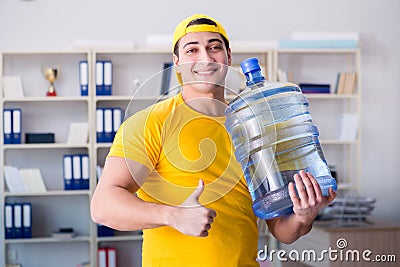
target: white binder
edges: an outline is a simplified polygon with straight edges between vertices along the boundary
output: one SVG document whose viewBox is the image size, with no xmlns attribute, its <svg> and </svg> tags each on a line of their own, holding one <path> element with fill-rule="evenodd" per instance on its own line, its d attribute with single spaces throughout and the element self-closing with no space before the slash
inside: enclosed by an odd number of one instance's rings
<svg viewBox="0 0 400 267">
<path fill-rule="evenodd" d="M 107 267 L 116 267 L 117 265 L 117 260 L 116 249 L 114 248 L 107 248 Z"/>
<path fill-rule="evenodd" d="M 5 220 L 5 238 L 13 238 L 14 233 L 13 226 L 13 206 L 10 204 L 5 204 L 5 214 L 4 212 Z"/>
<path fill-rule="evenodd" d="M 22 205 L 18 203 L 14 203 L 16 204 L 13 204 L 13 219 L 14 233 L 14 237 L 17 238 L 21 238 L 23 237 L 22 218 Z"/>
<path fill-rule="evenodd" d="M 107 253 L 105 248 L 99 248 L 98 251 L 98 267 L 107 267 Z"/>
<path fill-rule="evenodd" d="M 114 108 L 113 111 L 113 131 L 115 134 L 118 130 L 122 122 L 122 110 L 119 108 Z"/>
<path fill-rule="evenodd" d="M 101 61 L 96 61 L 95 70 L 96 91 L 96 95 L 102 95 L 103 93 L 104 79 L 103 66 L 103 62 Z"/>
<path fill-rule="evenodd" d="M 24 203 L 22 204 L 23 222 L 23 236 L 24 238 L 28 238 L 32 237 L 32 207 L 30 203 Z"/>
<path fill-rule="evenodd" d="M 69 155 L 65 155 L 64 158 L 64 190 L 72 190 L 72 157 Z"/>
<path fill-rule="evenodd" d="M 82 172 L 81 163 L 81 156 L 79 155 L 73 155 L 72 158 L 72 166 L 73 171 L 72 182 L 72 189 L 77 190 L 81 189 L 81 181 L 82 175 L 81 177 Z"/>
<path fill-rule="evenodd" d="M 4 144 L 11 144 L 12 142 L 12 110 L 4 110 L 3 115 L 3 124 L 4 130 L 3 128 L 4 136 Z"/>
<path fill-rule="evenodd" d="M 83 155 L 81 156 L 82 170 L 82 180 L 81 189 L 89 189 L 89 156 L 87 155 Z"/>
<path fill-rule="evenodd" d="M 79 75 L 81 94 L 83 96 L 87 96 L 88 94 L 88 62 L 86 61 L 81 61 L 79 65 Z"/>
<path fill-rule="evenodd" d="M 12 119 L 13 117 L 12 126 L 12 133 L 13 137 L 12 138 L 12 142 L 15 144 L 20 144 L 21 142 L 21 110 L 19 109 L 14 109 L 12 113 Z"/>
<path fill-rule="evenodd" d="M 111 108 L 105 108 L 104 111 L 104 141 L 107 142 L 112 142 L 113 121 L 112 110 Z"/>
<path fill-rule="evenodd" d="M 105 61 L 103 62 L 104 76 L 104 82 L 103 91 L 103 95 L 112 95 L 112 62 L 110 61 Z"/>
<path fill-rule="evenodd" d="M 97 142 L 104 142 L 104 113 L 103 109 L 99 108 L 97 109 L 96 110 L 96 136 Z"/>
</svg>

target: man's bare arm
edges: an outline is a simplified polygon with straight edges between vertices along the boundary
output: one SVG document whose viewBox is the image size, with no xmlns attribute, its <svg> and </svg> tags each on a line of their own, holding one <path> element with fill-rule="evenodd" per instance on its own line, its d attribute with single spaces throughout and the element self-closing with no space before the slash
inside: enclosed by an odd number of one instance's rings
<svg viewBox="0 0 400 267">
<path fill-rule="evenodd" d="M 207 236 L 207 230 L 211 228 L 212 218 L 216 216 L 215 211 L 206 208 L 200 205 L 193 205 L 189 208 L 178 206 L 178 207 L 143 201 L 135 194 L 150 173 L 149 169 L 141 163 L 117 157 L 108 157 L 105 164 L 104 169 L 91 201 L 91 215 L 94 222 L 105 225 L 117 230 L 126 231 L 160 227 L 169 225 L 185 234 L 199 236 Z M 198 203 L 198 199 L 203 189 L 203 184 L 199 182 L 199 186 L 185 202 Z"/>
</svg>

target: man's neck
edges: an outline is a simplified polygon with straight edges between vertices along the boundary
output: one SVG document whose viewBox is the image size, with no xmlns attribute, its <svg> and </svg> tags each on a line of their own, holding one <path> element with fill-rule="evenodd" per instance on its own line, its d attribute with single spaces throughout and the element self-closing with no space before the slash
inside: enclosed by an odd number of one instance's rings
<svg viewBox="0 0 400 267">
<path fill-rule="evenodd" d="M 225 111 L 226 107 L 226 103 L 224 93 L 224 89 L 218 90 L 213 91 L 215 92 L 200 92 L 195 90 L 191 90 L 187 88 L 183 88 L 182 95 L 184 100 L 186 104 L 194 110 L 200 113 L 210 116 L 217 117 L 224 116 Z"/>
</svg>

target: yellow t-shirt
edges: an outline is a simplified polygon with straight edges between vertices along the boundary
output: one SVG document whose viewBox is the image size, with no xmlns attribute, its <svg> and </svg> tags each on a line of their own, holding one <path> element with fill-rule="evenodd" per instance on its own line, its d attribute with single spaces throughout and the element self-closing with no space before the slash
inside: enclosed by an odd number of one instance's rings
<svg viewBox="0 0 400 267">
<path fill-rule="evenodd" d="M 194 191 L 200 178 L 204 181 L 205 189 L 199 200 L 201 204 L 216 211 L 217 215 L 208 234 L 206 238 L 187 236 L 169 226 L 144 230 L 143 251 L 142 256 L 143 266 L 259 266 L 256 261 L 258 233 L 255 216 L 252 211 L 252 201 L 242 174 L 241 168 L 234 156 L 231 140 L 224 126 L 225 117 L 209 117 L 195 111 L 185 104 L 181 94 L 158 103 L 128 118 L 121 126 L 115 138 L 108 156 L 115 156 L 127 158 L 142 163 L 153 171 L 138 192 L 138 196 L 146 201 L 174 205 L 180 205 Z"/>
</svg>

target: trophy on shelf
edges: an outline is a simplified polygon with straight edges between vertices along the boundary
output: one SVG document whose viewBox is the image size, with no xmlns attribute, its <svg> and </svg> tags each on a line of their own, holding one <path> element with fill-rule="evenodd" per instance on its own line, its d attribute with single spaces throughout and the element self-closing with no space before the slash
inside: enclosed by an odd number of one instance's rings
<svg viewBox="0 0 400 267">
<path fill-rule="evenodd" d="M 49 81 L 50 85 L 47 92 L 47 96 L 57 96 L 55 88 L 54 83 L 60 75 L 61 69 L 61 67 L 43 67 L 43 65 L 41 68 L 43 76 L 44 74 L 45 79 Z"/>
</svg>

